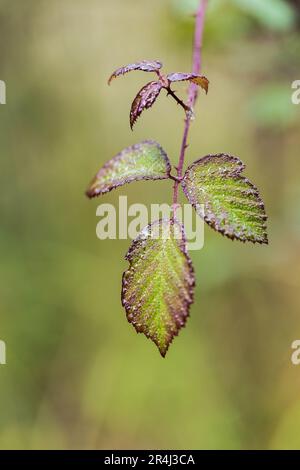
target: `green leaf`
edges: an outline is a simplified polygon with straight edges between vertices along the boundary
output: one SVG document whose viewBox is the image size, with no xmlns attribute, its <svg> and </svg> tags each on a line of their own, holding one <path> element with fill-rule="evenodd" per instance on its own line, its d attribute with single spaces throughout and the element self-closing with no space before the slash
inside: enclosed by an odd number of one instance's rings
<svg viewBox="0 0 300 470">
<path fill-rule="evenodd" d="M 266 222 L 267 218 L 263 202 L 260 197 L 257 189 L 247 178 L 241 175 L 246 166 L 236 157 L 224 154 L 206 156 L 193 163 L 187 170 L 182 181 L 182 187 L 189 201 L 193 205 L 197 212 L 212 228 L 231 239 L 235 239 L 267 244 Z"/>
<path fill-rule="evenodd" d="M 186 243 L 182 225 L 173 220 L 163 219 L 147 226 L 133 242 L 126 256 L 130 264 L 129 269 L 123 273 L 122 296 L 122 303 L 126 310 L 127 318 L 133 325 L 138 333 L 143 333 L 157 345 L 162 356 L 164 357 L 174 337 L 185 324 L 189 313 L 189 308 L 192 302 L 195 282 L 192 264 L 186 249 Z"/>
<path fill-rule="evenodd" d="M 296 16 L 294 13 L 293 8 L 285 0 L 230 0 L 243 10 L 254 17 L 264 26 L 276 31 L 287 31 L 294 25 Z"/>
<path fill-rule="evenodd" d="M 268 82 L 268 84 L 255 91 L 255 95 L 249 100 L 249 110 L 252 118 L 257 126 L 264 127 L 276 133 L 278 132 L 278 129 L 286 129 L 298 121 L 299 115 L 297 106 L 291 104 L 291 92 L 290 88 L 286 86 L 286 83 L 281 84 L 277 83 Z"/>
<path fill-rule="evenodd" d="M 125 149 L 110 160 L 101 168 L 91 183 L 86 193 L 90 198 L 106 193 L 116 188 L 132 181 L 152 179 L 151 180 L 165 179 L 169 178 L 171 168 L 168 156 L 158 143 L 151 141 L 144 141 L 140 143 L 129 147 Z"/>
</svg>

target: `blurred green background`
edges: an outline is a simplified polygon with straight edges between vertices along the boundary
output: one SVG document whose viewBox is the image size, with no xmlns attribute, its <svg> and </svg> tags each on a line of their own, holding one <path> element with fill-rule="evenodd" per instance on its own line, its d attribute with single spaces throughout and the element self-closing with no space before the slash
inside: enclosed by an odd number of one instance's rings
<svg viewBox="0 0 300 470">
<path fill-rule="evenodd" d="M 191 70 L 192 14 L 198 1 L 178 0 L 0 0 L 0 79 L 7 83 L 7 104 L 0 107 L 1 190 L 0 337 L 7 345 L 7 365 L 0 365 L 0 447 L 24 449 L 102 449 L 204 449 L 300 448 L 300 366 L 291 365 L 292 341 L 300 338 L 299 280 L 300 276 L 300 182 L 300 106 L 291 104 L 291 83 L 300 78 L 300 27 L 298 1 L 268 0 L 210 0 L 204 39 L 203 72 L 211 80 L 209 95 L 200 94 L 187 155 L 187 163 L 208 153 L 228 152 L 238 156 L 247 164 L 247 176 L 260 188 L 269 216 L 269 247 L 234 243 L 206 228 L 204 250 L 191 253 L 197 276 L 196 300 L 189 320 L 163 361 L 154 345 L 128 325 L 120 300 L 120 283 L 129 241 L 101 241 L 96 238 L 96 207 L 103 201 L 117 204 L 119 195 L 127 194 L 130 202 L 160 203 L 171 201 L 171 182 L 137 182 L 91 202 L 84 195 L 84 189 L 102 164 L 123 148 L 148 137 L 157 140 L 166 149 L 173 163 L 177 162 L 183 127 L 183 113 L 172 100 L 162 97 L 152 110 L 143 115 L 132 134 L 128 118 L 130 104 L 138 88 L 150 77 L 138 72 L 124 77 L 107 87 L 107 77 L 119 65 L 146 58 L 163 60 L 167 71 Z M 179 83 L 177 90 L 184 95 L 187 87 Z"/>
</svg>

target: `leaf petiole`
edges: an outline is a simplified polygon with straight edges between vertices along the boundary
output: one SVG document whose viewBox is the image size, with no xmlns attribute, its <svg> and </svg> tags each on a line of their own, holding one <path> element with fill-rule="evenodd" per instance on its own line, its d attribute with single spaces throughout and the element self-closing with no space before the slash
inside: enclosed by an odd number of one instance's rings
<svg viewBox="0 0 300 470">
<path fill-rule="evenodd" d="M 185 104 L 176 94 L 171 88 L 169 84 L 168 86 L 164 87 L 165 88 L 167 92 L 167 96 L 172 96 L 172 97 L 185 111 L 188 114 L 192 113 L 192 111 L 191 107 Z"/>
<path fill-rule="evenodd" d="M 183 176 L 180 177 L 173 175 L 170 174 L 169 177 L 171 179 L 174 181 L 178 182 L 179 183 L 182 181 L 183 177 Z"/>
</svg>

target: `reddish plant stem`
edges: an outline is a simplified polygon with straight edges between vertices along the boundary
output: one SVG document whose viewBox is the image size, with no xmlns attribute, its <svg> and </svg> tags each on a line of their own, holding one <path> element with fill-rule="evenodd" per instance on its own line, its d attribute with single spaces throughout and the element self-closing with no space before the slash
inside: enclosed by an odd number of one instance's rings
<svg viewBox="0 0 300 470">
<path fill-rule="evenodd" d="M 204 24 L 205 14 L 208 0 L 200 0 L 198 9 L 195 17 L 196 19 L 193 50 L 193 59 L 192 72 L 199 75 L 201 71 L 201 53 Z M 178 206 L 178 190 L 183 170 L 186 149 L 188 146 L 188 139 L 192 115 L 191 113 L 186 113 L 185 124 L 180 153 L 177 169 L 177 179 L 174 184 L 173 191 L 173 201 L 174 215 Z M 193 109 L 197 99 L 198 93 L 198 86 L 192 82 L 189 87 L 188 96 L 188 105 Z"/>
<path fill-rule="evenodd" d="M 171 88 L 170 86 L 170 82 L 168 80 L 166 76 L 162 75 L 160 70 L 157 70 L 155 71 L 160 81 L 163 85 L 163 87 L 167 92 L 167 96 L 169 96 L 170 95 L 185 111 L 186 112 L 190 111 L 190 109 L 176 94 Z"/>
<path fill-rule="evenodd" d="M 178 104 L 186 111 L 184 112 L 189 112 L 190 110 L 189 106 L 186 105 L 176 94 L 170 87 L 170 85 L 167 87 L 164 88 L 167 90 L 167 95 L 168 95 L 172 96 L 177 103 Z"/>
</svg>

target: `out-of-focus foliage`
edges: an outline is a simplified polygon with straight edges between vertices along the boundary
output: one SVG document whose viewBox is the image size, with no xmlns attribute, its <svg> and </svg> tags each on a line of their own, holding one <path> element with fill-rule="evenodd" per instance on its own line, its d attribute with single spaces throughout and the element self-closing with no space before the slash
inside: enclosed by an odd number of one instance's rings
<svg viewBox="0 0 300 470">
<path fill-rule="evenodd" d="M 254 96 L 250 106 L 250 111 L 254 120 L 258 126 L 265 127 L 274 132 L 281 128 L 285 128 L 293 124 L 296 124 L 299 118 L 299 115 L 297 107 L 291 105 L 291 90 L 283 84 L 269 83 L 260 88 L 256 96 Z"/>
<path fill-rule="evenodd" d="M 283 0 L 230 0 L 233 4 L 238 6 L 242 11 L 250 15 L 260 23 L 262 27 L 266 27 L 274 31 L 287 31 L 294 26 L 295 20 L 294 12 L 291 6 Z"/>
<path fill-rule="evenodd" d="M 229 17 L 236 8 L 238 11 L 238 15 L 242 13 L 247 15 L 253 20 L 258 22 L 262 27 L 266 27 L 275 31 L 287 31 L 295 25 L 295 12 L 290 4 L 284 0 L 208 0 L 208 14 L 213 16 L 224 13 L 225 8 Z M 178 15 L 187 17 L 188 15 L 192 16 L 198 6 L 198 0 L 187 0 L 183 1 L 179 0 L 172 0 L 174 9 Z M 244 19 L 240 18 L 243 23 Z M 232 22 L 232 18 L 228 20 Z"/>
<path fill-rule="evenodd" d="M 206 33 L 212 42 L 220 47 L 224 47 L 225 42 L 247 36 L 252 35 L 254 28 L 263 32 L 285 33 L 290 31 L 295 26 L 298 15 L 298 11 L 295 6 L 284 0 L 208 0 L 208 7 Z M 197 6 L 197 0 L 172 0 L 173 11 L 178 21 L 192 29 L 193 23 L 193 13 Z"/>
<path fill-rule="evenodd" d="M 300 183 L 300 107 L 291 104 L 291 83 L 300 78 L 299 23 L 296 1 L 283 2 L 293 8 L 294 25 L 283 32 L 267 27 L 233 2 L 224 11 L 224 2 L 212 2 L 204 37 L 203 73 L 211 79 L 208 96 L 199 95 L 187 156 L 187 164 L 205 154 L 223 151 L 239 156 L 247 165 L 247 176 L 259 186 L 269 217 L 270 246 L 264 247 L 230 243 L 208 228 L 203 251 L 191 253 L 198 280 L 188 329 L 183 329 L 164 361 L 127 323 L 119 297 L 119 280 L 128 263 L 120 262 L 129 247 L 129 240 L 98 241 L 95 234 L 97 200 L 88 201 L 83 192 L 91 175 L 121 149 L 150 137 L 161 143 L 173 162 L 177 161 L 184 115 L 171 99 L 159 100 L 153 113 L 145 113 L 143 126 L 137 126 L 133 137 L 128 125 L 128 110 L 133 96 L 143 84 L 143 74 L 134 74 L 125 82 L 116 82 L 113 90 L 107 87 L 107 76 L 120 65 L 144 57 L 163 59 L 167 70 L 190 70 L 193 19 L 175 9 L 173 2 L 137 0 L 13 0 L 0 0 L 1 78 L 7 82 L 7 104 L 0 107 L 1 190 L 0 337 L 7 343 L 7 365 L 0 367 L 0 446 L 8 448 L 300 448 L 299 415 L 300 366 L 291 365 L 291 342 L 300 338 L 299 295 L 300 263 Z M 160 203 L 170 200 L 171 181 L 136 183 L 102 198 L 118 206 L 118 195 L 128 194 L 128 203 Z M 274 84 L 284 90 L 288 99 L 278 98 L 293 116 L 281 124 L 282 116 L 275 99 L 262 91 Z M 261 112 L 260 99 L 274 100 L 274 112 Z M 178 83 L 175 88 L 184 93 L 187 85 Z"/>
</svg>

